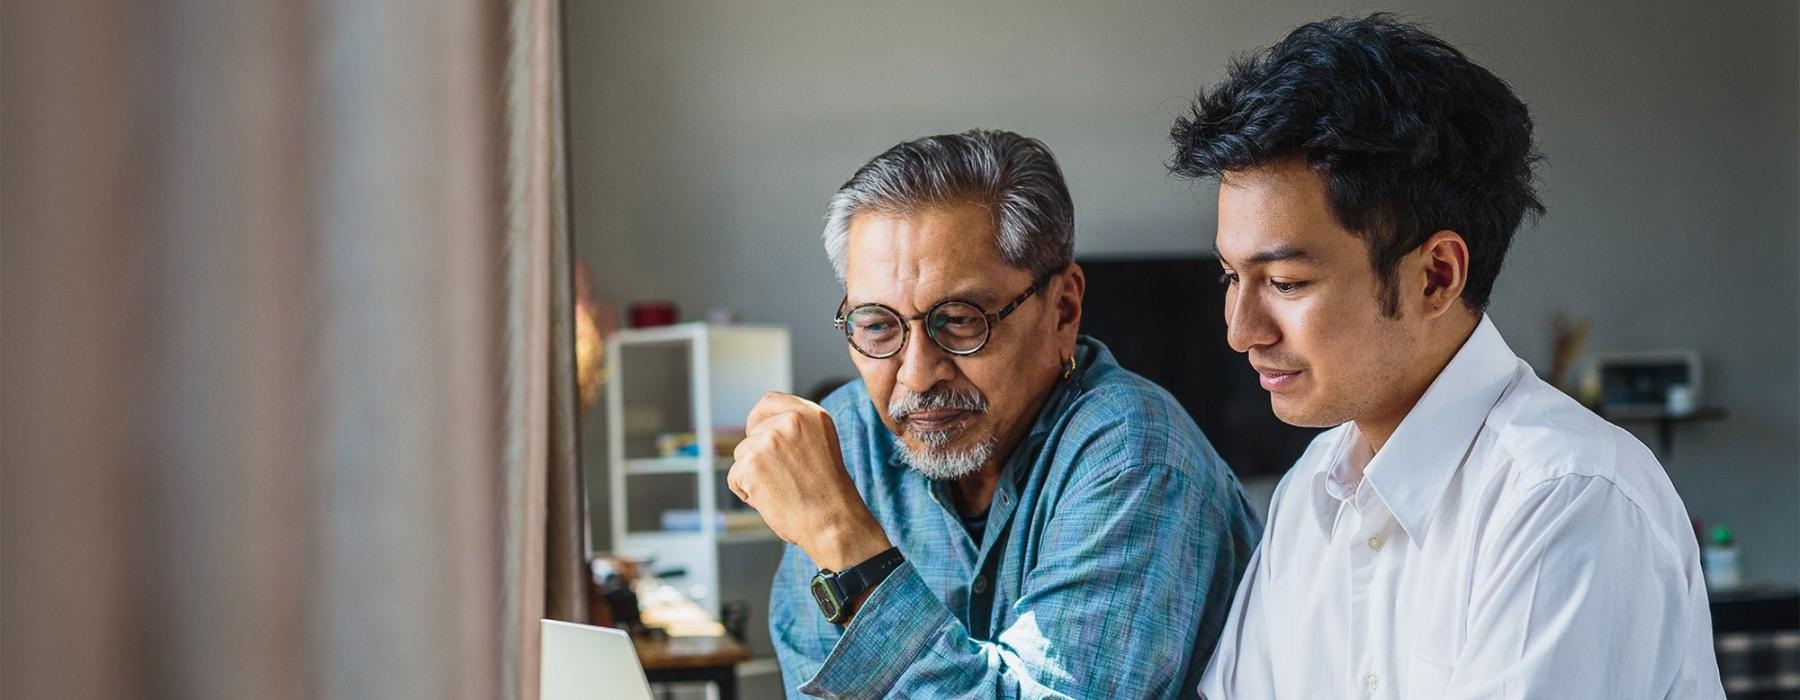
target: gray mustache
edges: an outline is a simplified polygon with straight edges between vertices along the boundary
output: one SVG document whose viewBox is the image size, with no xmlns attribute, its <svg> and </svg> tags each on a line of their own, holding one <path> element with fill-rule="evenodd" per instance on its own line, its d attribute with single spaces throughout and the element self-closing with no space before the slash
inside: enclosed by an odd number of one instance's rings
<svg viewBox="0 0 1800 700">
<path fill-rule="evenodd" d="M 946 387 L 933 389 L 923 393 L 916 393 L 902 389 L 890 400 L 889 417 L 896 422 L 904 422 L 913 413 L 924 410 L 941 409 L 963 410 L 975 413 L 985 413 L 988 409 L 988 403 L 982 394 L 973 390 L 954 389 Z"/>
</svg>

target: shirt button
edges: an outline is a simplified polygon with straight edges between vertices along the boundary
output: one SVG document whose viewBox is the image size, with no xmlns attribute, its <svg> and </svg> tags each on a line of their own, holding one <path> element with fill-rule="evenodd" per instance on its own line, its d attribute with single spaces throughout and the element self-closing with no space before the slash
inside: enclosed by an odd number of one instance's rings
<svg viewBox="0 0 1800 700">
<path fill-rule="evenodd" d="M 1366 542 L 1368 548 L 1373 551 L 1380 551 L 1384 545 L 1384 539 L 1378 535 L 1369 537 Z"/>
<path fill-rule="evenodd" d="M 1374 691 L 1379 686 L 1379 677 L 1374 673 L 1370 673 L 1364 676 L 1363 681 L 1366 688 L 1370 691 Z"/>
<path fill-rule="evenodd" d="M 977 594 L 982 594 L 987 590 L 988 582 L 985 576 L 978 576 L 973 582 L 973 591 Z"/>
</svg>

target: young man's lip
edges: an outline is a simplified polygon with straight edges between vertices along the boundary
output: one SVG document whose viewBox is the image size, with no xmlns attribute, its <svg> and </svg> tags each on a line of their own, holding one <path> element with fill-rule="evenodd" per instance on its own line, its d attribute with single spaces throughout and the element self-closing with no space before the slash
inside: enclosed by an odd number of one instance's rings
<svg viewBox="0 0 1800 700">
<path fill-rule="evenodd" d="M 1298 370 L 1288 371 L 1257 368 L 1260 383 L 1265 390 L 1275 391 L 1290 385 L 1302 371 Z"/>
</svg>

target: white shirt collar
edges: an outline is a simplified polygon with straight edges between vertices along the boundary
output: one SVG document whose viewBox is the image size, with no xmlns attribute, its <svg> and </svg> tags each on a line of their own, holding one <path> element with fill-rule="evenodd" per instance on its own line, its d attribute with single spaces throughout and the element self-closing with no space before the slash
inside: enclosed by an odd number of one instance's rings
<svg viewBox="0 0 1800 700">
<path fill-rule="evenodd" d="M 1513 379 L 1519 361 L 1485 313 L 1472 334 L 1409 412 L 1386 443 L 1365 467 L 1364 486 L 1370 487 L 1415 544 L 1424 542 L 1436 503 L 1466 457 L 1487 417 Z M 1353 423 L 1346 429 L 1314 479 L 1314 510 L 1321 531 L 1329 537 L 1341 502 L 1328 488 L 1332 472 L 1340 467 L 1362 438 Z"/>
</svg>

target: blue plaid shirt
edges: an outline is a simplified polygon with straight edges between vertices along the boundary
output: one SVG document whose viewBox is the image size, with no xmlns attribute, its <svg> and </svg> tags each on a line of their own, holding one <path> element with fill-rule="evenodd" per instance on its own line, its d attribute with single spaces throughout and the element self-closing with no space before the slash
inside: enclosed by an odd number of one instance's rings
<svg viewBox="0 0 1800 700">
<path fill-rule="evenodd" d="M 862 381 L 846 384 L 823 402 L 836 423 L 846 467 L 875 517 L 907 559 L 869 597 L 848 626 L 827 623 L 807 589 L 817 567 L 800 549 L 789 545 L 774 579 L 770 628 L 788 693 L 832 697 L 995 697 L 1157 698 L 1191 697 L 1225 620 L 1238 581 L 1259 536 L 1261 526 L 1235 478 L 1190 418 L 1166 391 L 1120 367 L 1101 343 L 1083 336 L 1077 350 L 1082 371 L 1053 390 L 1029 434 L 1005 463 L 980 542 L 973 540 L 956 511 L 948 484 L 932 482 L 903 465 Z"/>
</svg>

